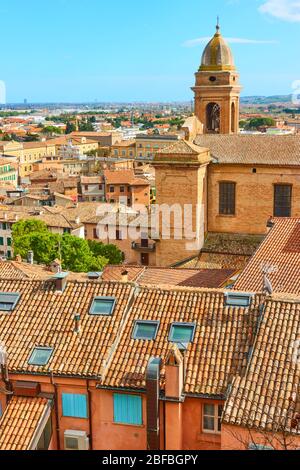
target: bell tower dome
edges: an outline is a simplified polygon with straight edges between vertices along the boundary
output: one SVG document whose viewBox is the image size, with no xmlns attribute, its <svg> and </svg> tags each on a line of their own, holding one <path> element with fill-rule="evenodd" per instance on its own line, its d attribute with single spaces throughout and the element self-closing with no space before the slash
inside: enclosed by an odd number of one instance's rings
<svg viewBox="0 0 300 470">
<path fill-rule="evenodd" d="M 204 127 L 203 132 L 208 134 L 234 134 L 239 132 L 239 113 L 240 95 L 241 87 L 239 81 L 239 75 L 235 67 L 232 51 L 220 33 L 219 20 L 218 22 L 215 34 L 205 48 L 202 57 L 201 64 L 198 71 L 195 75 L 196 79 L 195 87 L 192 88 L 195 95 L 195 114 L 202 123 Z"/>
</svg>

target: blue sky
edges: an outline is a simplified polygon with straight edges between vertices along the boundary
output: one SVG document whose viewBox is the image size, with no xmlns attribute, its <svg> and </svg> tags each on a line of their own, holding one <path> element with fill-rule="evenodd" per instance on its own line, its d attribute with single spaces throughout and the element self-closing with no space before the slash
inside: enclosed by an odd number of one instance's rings
<svg viewBox="0 0 300 470">
<path fill-rule="evenodd" d="M 1 22 L 1 55 L 0 78 L 6 85 L 8 102 L 22 102 L 25 97 L 31 102 L 45 101 L 171 101 L 192 99 L 193 74 L 198 67 L 206 38 L 215 34 L 216 15 L 220 15 L 221 30 L 224 37 L 231 38 L 231 44 L 244 88 L 243 95 L 255 95 L 288 94 L 292 92 L 292 82 L 300 79 L 299 45 L 300 41 L 300 0 L 214 0 L 209 2 L 197 0 L 152 0 L 147 2 L 139 0 L 116 0 L 112 1 L 94 0 L 53 0 L 45 2 L 38 0 L 2 0 L 0 8 Z"/>
</svg>

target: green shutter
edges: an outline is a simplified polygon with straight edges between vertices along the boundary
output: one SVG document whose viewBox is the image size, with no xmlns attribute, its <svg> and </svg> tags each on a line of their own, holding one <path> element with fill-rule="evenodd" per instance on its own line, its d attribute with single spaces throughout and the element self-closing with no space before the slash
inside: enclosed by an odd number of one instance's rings
<svg viewBox="0 0 300 470">
<path fill-rule="evenodd" d="M 139 395 L 119 394 L 113 394 L 114 404 L 114 421 L 115 423 L 135 425 L 142 425 L 142 399 Z"/>
</svg>

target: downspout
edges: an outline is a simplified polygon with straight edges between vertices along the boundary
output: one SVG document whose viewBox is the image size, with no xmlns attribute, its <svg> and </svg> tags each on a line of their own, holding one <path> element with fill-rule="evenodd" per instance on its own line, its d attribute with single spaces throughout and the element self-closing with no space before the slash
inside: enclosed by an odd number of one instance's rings
<svg viewBox="0 0 300 470">
<path fill-rule="evenodd" d="M 58 403 L 58 393 L 57 386 L 54 381 L 53 378 L 53 373 L 51 373 L 51 384 L 53 385 L 54 389 L 54 407 L 56 423 L 56 427 L 57 445 L 57 450 L 61 450 L 60 441 L 60 433 L 59 422 Z"/>
<path fill-rule="evenodd" d="M 87 379 L 86 383 L 87 383 L 88 402 L 88 406 L 89 422 L 89 426 L 90 444 L 90 450 L 93 450 L 93 437 L 92 418 L 92 410 L 91 401 L 92 401 L 90 388 L 89 387 L 89 382 Z"/>
<path fill-rule="evenodd" d="M 13 390 L 11 382 L 9 379 L 8 370 L 7 366 L 3 364 L 1 364 L 1 377 L 3 381 L 5 386 L 6 404 L 8 404 L 13 394 Z"/>
</svg>

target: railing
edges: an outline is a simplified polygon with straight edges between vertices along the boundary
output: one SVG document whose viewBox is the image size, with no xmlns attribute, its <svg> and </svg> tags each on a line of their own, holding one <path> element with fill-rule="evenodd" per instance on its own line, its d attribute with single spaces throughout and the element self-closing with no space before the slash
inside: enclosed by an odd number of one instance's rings
<svg viewBox="0 0 300 470">
<path fill-rule="evenodd" d="M 154 252 L 156 248 L 156 242 L 148 240 L 149 239 L 143 239 L 145 240 L 141 240 L 141 242 L 132 242 L 132 249 L 137 251 L 146 252 L 144 253 Z"/>
</svg>

